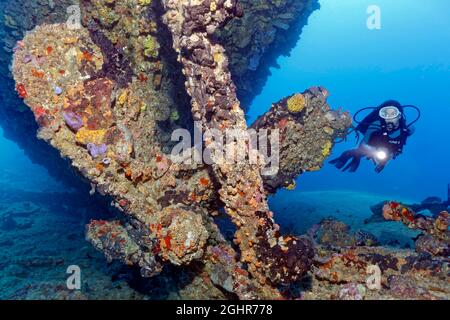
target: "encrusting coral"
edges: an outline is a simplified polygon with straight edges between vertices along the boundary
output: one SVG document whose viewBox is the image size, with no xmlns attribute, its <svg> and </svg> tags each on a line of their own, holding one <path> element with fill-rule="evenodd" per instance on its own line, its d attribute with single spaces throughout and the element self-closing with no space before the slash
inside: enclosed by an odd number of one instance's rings
<svg viewBox="0 0 450 320">
<path fill-rule="evenodd" d="M 187 96 L 183 90 L 183 78 L 178 76 L 178 70 L 171 53 L 170 35 L 158 23 L 162 14 L 160 1 L 125 0 L 121 1 L 86 0 L 63 0 L 53 1 L 31 0 L 5 0 L 0 2 L 0 29 L 0 75 L 2 88 L 0 98 L 3 102 L 0 112 L 0 121 L 6 137 L 16 142 L 33 161 L 45 167 L 50 174 L 69 187 L 85 192 L 89 187 L 79 179 L 66 161 L 60 158 L 58 152 L 29 133 L 35 131 L 37 127 L 32 115 L 15 92 L 15 84 L 9 69 L 14 47 L 17 41 L 22 39 L 25 33 L 42 24 L 76 22 L 77 16 L 81 12 L 82 24 L 92 30 L 99 29 L 111 42 L 131 63 L 136 77 L 140 79 L 142 86 L 147 86 L 148 98 L 141 106 L 142 110 L 151 109 L 156 113 L 159 121 L 157 132 L 161 141 L 170 141 L 170 134 L 175 126 L 185 126 L 191 122 Z M 242 18 L 235 18 L 224 28 L 218 30 L 221 42 L 225 44 L 232 65 L 231 70 L 242 99 L 246 99 L 246 107 L 257 94 L 268 76 L 268 71 L 280 54 L 287 54 L 295 45 L 303 27 L 312 11 L 318 8 L 318 0 L 281 0 L 276 2 L 265 0 L 255 1 L 243 0 L 239 2 L 246 13 Z M 159 55 L 157 59 L 144 56 L 145 39 L 149 36 L 155 38 L 159 46 Z M 259 62 L 256 70 L 247 68 L 256 56 Z M 266 19 L 270 16 L 276 19 Z"/>
<path fill-rule="evenodd" d="M 268 284 L 289 283 L 305 273 L 312 263 L 313 249 L 309 241 L 303 238 L 281 237 L 265 202 L 266 193 L 258 165 L 243 165 L 238 168 L 218 168 L 213 177 L 204 165 L 187 166 L 173 163 L 163 150 L 163 145 L 157 134 L 157 114 L 141 106 L 147 104 L 148 88 L 141 86 L 141 72 L 129 71 L 136 64 L 124 57 L 112 68 L 108 61 L 116 58 L 116 49 L 111 49 L 108 39 L 100 31 L 99 26 L 90 24 L 88 29 L 70 30 L 64 24 L 39 26 L 17 45 L 13 69 L 18 86 L 27 92 L 23 97 L 40 125 L 39 136 L 60 151 L 63 156 L 69 158 L 75 168 L 95 185 L 99 193 L 112 196 L 116 207 L 125 213 L 123 221 L 93 222 L 88 226 L 87 236 L 96 248 L 103 250 L 107 256 L 140 266 L 143 276 L 152 276 L 159 273 L 163 264 L 168 262 L 177 265 L 186 265 L 198 259 L 207 266 L 205 270 L 214 285 L 224 286 L 242 298 L 277 296 L 277 289 Z M 232 128 L 235 124 L 245 130 L 246 125 L 236 97 L 226 102 L 223 98 L 229 93 L 232 98 L 234 85 L 226 68 L 227 57 L 219 45 L 211 55 L 226 82 L 221 88 L 229 88 L 223 97 L 221 91 L 210 95 L 217 110 L 223 109 L 225 117 L 203 122 L 205 126 L 214 125 Z M 324 134 L 324 141 L 333 140 L 339 133 L 344 134 L 349 123 L 343 114 L 332 120 L 327 114 L 331 112 L 324 98 L 309 91 L 304 94 L 309 97 L 308 112 L 291 119 L 285 119 L 287 128 L 307 119 L 314 114 L 322 119 L 311 125 L 310 131 L 304 130 L 297 138 L 315 135 L 324 123 L 336 129 L 336 134 Z M 219 197 L 223 201 L 239 227 L 236 238 L 241 244 L 241 261 L 236 261 L 237 255 L 220 234 L 212 219 L 220 205 Z M 291 150 L 291 177 L 304 171 L 295 156 L 296 150 Z M 223 169 L 238 181 L 236 191 L 239 196 L 229 188 L 231 181 L 219 183 L 225 177 Z M 211 252 L 224 254 L 231 263 L 225 269 Z M 229 280 L 220 281 L 215 274 L 231 267 Z M 215 13 L 232 13 L 219 2 Z M 260 128 L 276 128 L 280 121 L 270 121 Z M 253 278 L 244 270 L 243 263 L 249 264 Z M 320 165 L 324 159 L 319 151 L 316 165 Z M 194 112 L 194 119 L 204 119 L 201 113 Z M 197 71 L 213 71 L 212 65 Z M 286 267 L 293 257 L 299 261 Z M 237 277 L 232 270 L 242 270 Z M 222 190 L 217 192 L 218 183 L 222 184 Z M 279 106 L 287 108 L 283 101 Z"/>
<path fill-rule="evenodd" d="M 279 129 L 280 141 L 279 171 L 275 174 L 263 176 L 265 189 L 268 193 L 274 193 L 278 188 L 285 187 L 295 188 L 295 178 L 301 173 L 320 170 L 324 160 L 328 157 L 336 139 L 345 137 L 347 130 L 352 124 L 351 116 L 341 110 L 332 110 L 326 102 L 329 92 L 324 88 L 312 87 L 301 94 L 293 95 L 302 97 L 302 112 L 293 114 L 289 109 L 289 102 L 293 97 L 286 98 L 272 105 L 271 109 L 255 121 L 250 128 L 260 131 L 264 129 Z M 324 146 L 328 151 L 324 153 Z"/>
<path fill-rule="evenodd" d="M 428 217 L 414 212 L 414 211 L 398 202 L 391 201 L 386 203 L 383 208 L 383 217 L 389 221 L 397 221 L 401 222 L 411 229 L 421 230 L 424 233 L 417 238 L 415 242 L 416 252 L 426 252 L 438 256 L 448 257 L 450 253 L 450 231 L 448 230 L 450 223 L 450 215 L 447 211 L 443 211 L 435 217 Z"/>
<path fill-rule="evenodd" d="M 294 114 L 300 113 L 305 107 L 306 105 L 306 100 L 302 94 L 297 94 L 287 99 L 287 107 L 289 111 L 290 112 Z"/>
<path fill-rule="evenodd" d="M 235 1 L 213 1 L 195 2 L 170 0 L 163 3 L 166 9 L 165 21 L 173 36 L 175 49 L 179 54 L 179 58 L 183 68 L 183 72 L 187 79 L 186 88 L 192 99 L 192 111 L 194 120 L 200 121 L 205 131 L 219 130 L 224 133 L 228 130 L 240 131 L 241 135 L 235 140 L 226 142 L 225 149 L 232 150 L 236 155 L 239 151 L 239 140 L 248 141 L 246 120 L 236 95 L 236 89 L 228 69 L 228 59 L 222 46 L 214 41 L 214 32 L 235 15 L 242 15 L 240 8 Z M 247 158 L 236 165 L 223 160 L 212 164 L 214 175 L 221 187 L 219 194 L 227 212 L 237 227 L 235 239 L 241 250 L 241 261 L 247 264 L 250 272 L 261 284 L 290 284 L 306 273 L 311 266 L 314 250 L 309 240 L 290 236 L 283 237 L 279 233 L 279 227 L 274 222 L 265 197 L 264 187 L 259 166 L 251 163 Z M 205 139 L 206 146 L 217 143 L 212 136 Z"/>
</svg>

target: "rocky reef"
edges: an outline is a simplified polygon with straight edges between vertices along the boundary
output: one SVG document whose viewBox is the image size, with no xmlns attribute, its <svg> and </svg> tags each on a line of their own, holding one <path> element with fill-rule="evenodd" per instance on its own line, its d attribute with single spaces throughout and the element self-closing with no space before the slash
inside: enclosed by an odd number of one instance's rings
<svg viewBox="0 0 450 320">
<path fill-rule="evenodd" d="M 415 251 L 403 249 L 395 249 L 382 246 L 373 235 L 362 231 L 352 232 L 349 226 L 335 219 L 326 219 L 309 231 L 309 235 L 314 239 L 317 247 L 317 252 L 310 282 L 302 297 L 306 299 L 336 299 L 340 300 L 405 299 L 425 300 L 448 299 L 450 292 L 448 284 L 449 269 L 448 250 L 448 212 L 442 212 L 438 219 L 427 219 L 420 215 L 416 215 L 409 209 L 395 202 L 390 202 L 385 205 L 384 211 L 386 219 L 402 221 L 409 227 L 423 230 L 425 234 L 417 239 Z M 424 242 L 435 245 L 430 248 L 440 248 L 440 250 L 432 250 L 427 246 L 428 250 L 424 250 Z M 420 240 L 423 236 L 428 240 Z M 447 251 L 442 251 L 445 246 Z"/>
<path fill-rule="evenodd" d="M 389 221 L 397 221 L 401 222 L 409 228 L 422 231 L 422 234 L 415 239 L 415 247 L 417 252 L 422 253 L 426 253 L 438 256 L 448 257 L 450 254 L 450 232 L 448 228 L 450 224 L 450 214 L 446 211 L 442 211 L 435 217 L 428 217 L 421 214 L 418 214 L 409 208 L 397 202 L 392 201 L 385 204 L 383 208 L 383 217 Z"/>
<path fill-rule="evenodd" d="M 419 203 L 409 203 L 404 205 L 409 208 L 413 211 L 417 213 L 422 213 L 429 212 L 433 216 L 438 216 L 441 212 L 450 210 L 450 183 L 447 187 L 447 199 L 443 200 L 436 196 L 432 196 L 428 197 Z M 372 216 L 366 219 L 365 223 L 369 223 L 380 222 L 386 221 L 383 215 L 383 210 L 387 200 L 376 204 L 371 207 Z"/>
</svg>

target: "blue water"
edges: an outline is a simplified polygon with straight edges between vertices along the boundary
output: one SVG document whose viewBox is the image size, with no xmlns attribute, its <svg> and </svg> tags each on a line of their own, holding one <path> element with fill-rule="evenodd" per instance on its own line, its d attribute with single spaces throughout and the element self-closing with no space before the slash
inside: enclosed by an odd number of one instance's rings
<svg viewBox="0 0 450 320">
<path fill-rule="evenodd" d="M 301 92 L 311 86 L 324 85 L 331 93 L 329 104 L 335 108 L 340 106 L 353 113 L 363 107 L 376 106 L 389 99 L 395 99 L 404 104 L 414 104 L 421 108 L 423 115 L 416 127 L 416 132 L 409 140 L 403 155 L 391 162 L 381 174 L 376 174 L 372 164 L 365 160 L 358 173 L 342 173 L 328 164 L 322 171 L 305 175 L 298 179 L 298 186 L 302 191 L 321 190 L 352 190 L 372 192 L 385 195 L 391 198 L 404 197 L 420 200 L 432 194 L 446 198 L 446 186 L 450 181 L 449 159 L 450 155 L 450 134 L 448 124 L 450 116 L 450 21 L 447 16 L 450 11 L 450 0 L 320 0 L 321 8 L 311 16 L 298 44 L 289 57 L 280 57 L 278 63 L 281 68 L 272 70 L 272 74 L 261 95 L 256 98 L 250 110 L 250 121 L 265 112 L 272 103 L 295 92 Z M 381 30 L 369 30 L 366 25 L 368 5 L 377 4 L 381 10 Z M 355 141 L 352 136 L 348 142 L 336 147 L 332 157 L 338 156 L 343 150 L 354 147 Z M 411 119 L 416 116 L 412 112 Z"/>
<path fill-rule="evenodd" d="M 0 126 L 0 147 L 2 151 L 0 159 L 0 188 L 3 190 L 16 190 L 40 192 L 51 192 L 63 190 L 63 185 L 48 175 L 47 171 L 42 167 L 31 162 L 24 152 L 13 142 L 4 138 L 2 129 Z"/>
</svg>

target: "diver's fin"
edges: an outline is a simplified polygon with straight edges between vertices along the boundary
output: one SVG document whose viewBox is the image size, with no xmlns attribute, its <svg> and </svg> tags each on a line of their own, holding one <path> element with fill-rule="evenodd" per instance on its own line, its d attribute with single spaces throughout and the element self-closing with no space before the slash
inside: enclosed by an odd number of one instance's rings
<svg viewBox="0 0 450 320">
<path fill-rule="evenodd" d="M 356 171 L 359 167 L 361 159 L 362 158 L 358 156 L 354 156 L 352 160 L 343 170 L 344 171 L 352 172 L 356 172 Z"/>
<path fill-rule="evenodd" d="M 345 159 L 345 161 L 342 159 L 340 158 L 336 158 L 338 159 L 335 159 L 329 162 L 329 163 L 333 165 L 338 169 L 342 169 L 346 163 L 347 163 L 348 159 Z"/>
<path fill-rule="evenodd" d="M 329 163 L 333 165 L 338 169 L 342 169 L 348 161 L 352 156 L 352 155 L 350 151 L 346 151 L 339 157 L 333 160 L 329 161 Z"/>
<path fill-rule="evenodd" d="M 377 166 L 376 165 L 375 172 L 377 173 L 381 173 L 384 169 L 385 168 L 385 164 L 381 164 Z"/>
</svg>

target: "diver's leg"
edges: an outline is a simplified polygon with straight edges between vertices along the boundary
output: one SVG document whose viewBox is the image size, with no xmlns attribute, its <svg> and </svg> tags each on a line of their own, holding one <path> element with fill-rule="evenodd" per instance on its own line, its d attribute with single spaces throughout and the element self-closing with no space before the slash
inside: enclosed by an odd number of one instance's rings
<svg viewBox="0 0 450 320">
<path fill-rule="evenodd" d="M 341 156 L 333 160 L 329 161 L 329 163 L 333 165 L 338 169 L 342 169 L 346 164 L 353 156 L 353 154 L 355 150 L 348 150 L 350 151 L 345 151 L 345 152 L 341 154 Z"/>
</svg>

